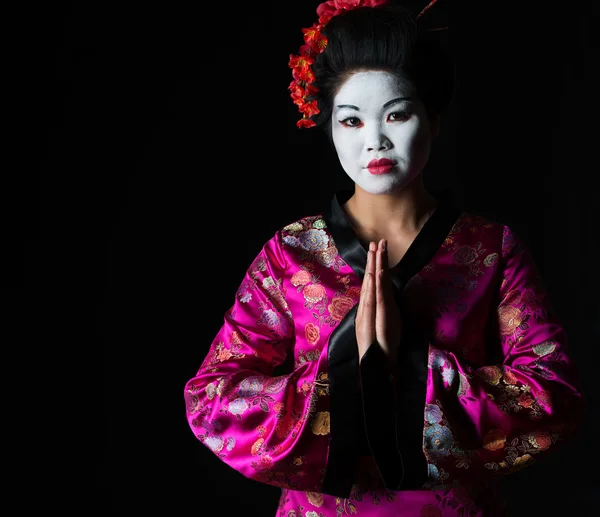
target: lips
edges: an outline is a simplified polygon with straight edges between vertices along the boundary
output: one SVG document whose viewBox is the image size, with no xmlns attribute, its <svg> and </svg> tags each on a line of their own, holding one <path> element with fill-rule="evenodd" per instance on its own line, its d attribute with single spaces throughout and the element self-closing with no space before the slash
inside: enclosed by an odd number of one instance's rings
<svg viewBox="0 0 600 517">
<path fill-rule="evenodd" d="M 394 167 L 397 163 L 389 159 L 384 158 L 370 161 L 367 167 L 370 173 L 375 175 L 384 174 L 390 172 Z"/>
</svg>

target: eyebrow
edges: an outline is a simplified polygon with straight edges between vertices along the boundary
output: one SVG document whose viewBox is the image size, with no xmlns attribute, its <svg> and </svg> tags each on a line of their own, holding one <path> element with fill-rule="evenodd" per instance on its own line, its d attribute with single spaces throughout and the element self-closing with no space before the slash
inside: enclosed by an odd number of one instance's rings
<svg viewBox="0 0 600 517">
<path fill-rule="evenodd" d="M 386 108 L 390 106 L 399 102 L 404 101 L 411 100 L 411 97 L 399 97 L 386 102 L 383 106 L 383 108 Z M 349 108 L 354 110 L 359 111 L 359 107 L 352 105 L 338 105 L 337 108 L 340 109 L 345 108 Z"/>
</svg>

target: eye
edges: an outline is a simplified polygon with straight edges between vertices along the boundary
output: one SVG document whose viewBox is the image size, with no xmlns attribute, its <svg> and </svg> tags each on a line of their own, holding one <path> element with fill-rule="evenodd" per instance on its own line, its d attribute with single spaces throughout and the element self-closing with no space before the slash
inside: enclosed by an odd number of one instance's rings
<svg viewBox="0 0 600 517">
<path fill-rule="evenodd" d="M 363 125 L 361 120 L 357 117 L 349 117 L 338 122 L 344 126 L 345 127 L 360 127 Z"/>
<path fill-rule="evenodd" d="M 404 111 L 398 111 L 391 113 L 388 117 L 388 121 L 393 122 L 402 122 L 406 121 L 410 118 L 412 114 L 410 112 Z"/>
</svg>

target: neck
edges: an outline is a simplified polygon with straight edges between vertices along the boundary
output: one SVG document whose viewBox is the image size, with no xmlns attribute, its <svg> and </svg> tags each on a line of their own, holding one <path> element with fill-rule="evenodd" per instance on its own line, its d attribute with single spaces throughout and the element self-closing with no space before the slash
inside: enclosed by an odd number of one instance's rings
<svg viewBox="0 0 600 517">
<path fill-rule="evenodd" d="M 356 185 L 353 196 L 347 201 L 344 207 L 346 213 L 355 229 L 361 233 L 376 238 L 383 238 L 391 232 L 418 232 L 435 209 L 437 205 L 437 201 L 424 187 L 421 175 L 409 185 L 397 192 L 386 194 L 371 194 Z"/>
</svg>

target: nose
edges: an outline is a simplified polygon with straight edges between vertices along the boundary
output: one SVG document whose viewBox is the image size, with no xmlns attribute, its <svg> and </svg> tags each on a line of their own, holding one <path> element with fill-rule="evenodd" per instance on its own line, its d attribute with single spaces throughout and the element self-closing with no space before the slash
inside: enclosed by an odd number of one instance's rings
<svg viewBox="0 0 600 517">
<path fill-rule="evenodd" d="M 378 151 L 382 151 L 390 149 L 392 144 L 383 131 L 377 126 L 368 136 L 365 142 L 366 148 L 368 152 Z"/>
</svg>

